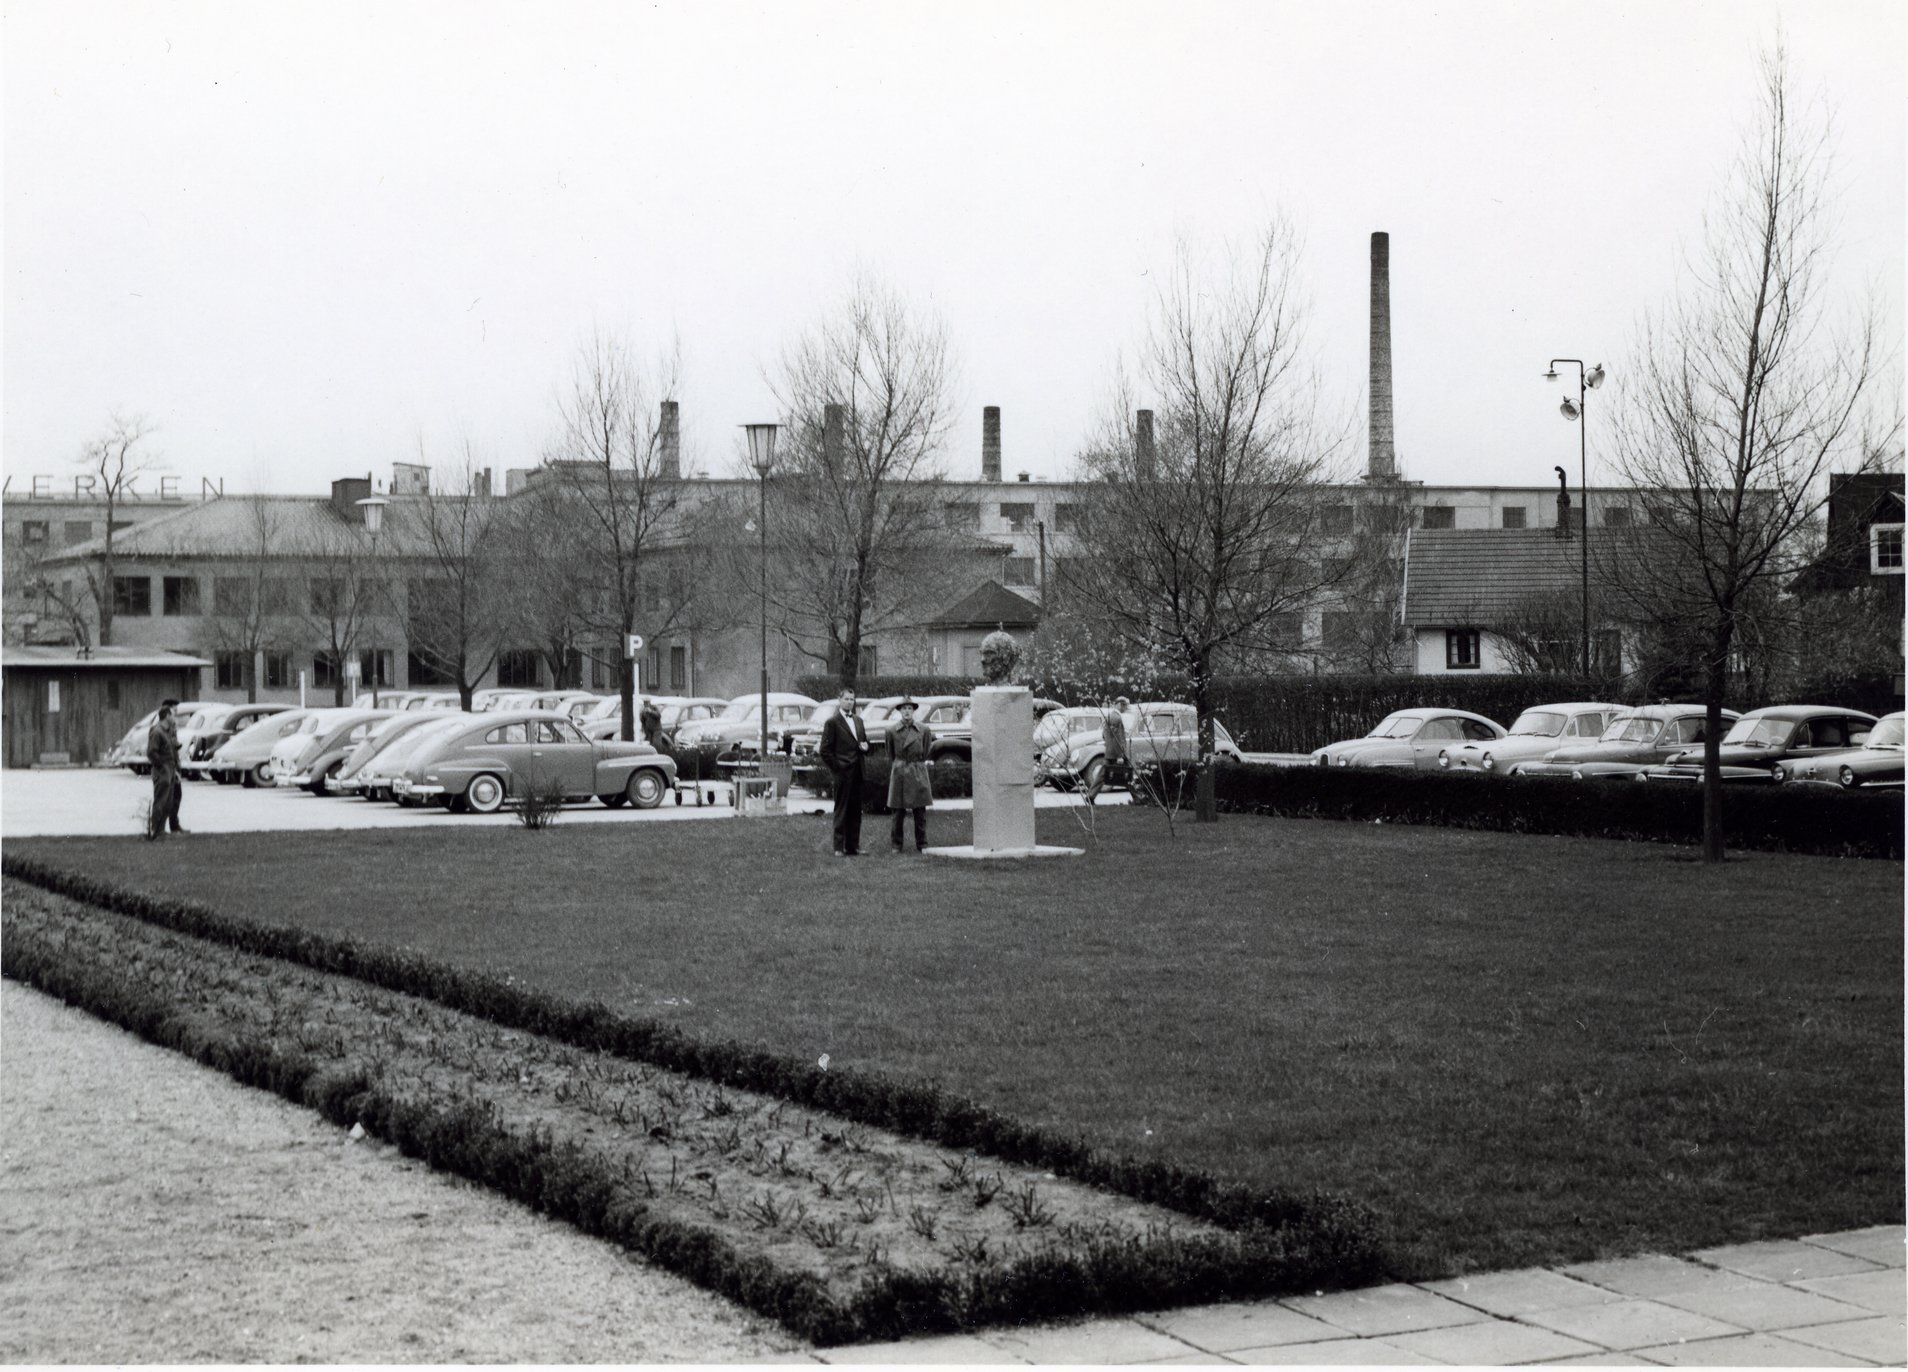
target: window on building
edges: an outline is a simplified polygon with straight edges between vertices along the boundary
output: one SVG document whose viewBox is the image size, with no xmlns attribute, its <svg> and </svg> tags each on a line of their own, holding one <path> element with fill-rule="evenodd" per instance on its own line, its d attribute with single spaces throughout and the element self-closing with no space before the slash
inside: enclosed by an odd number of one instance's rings
<svg viewBox="0 0 1908 1372">
<path fill-rule="evenodd" d="M 216 688 L 223 690 L 245 690 L 245 677 L 250 654 L 236 650 L 216 651 L 214 659 Z"/>
<path fill-rule="evenodd" d="M 1321 532 L 1328 537 L 1348 536 L 1354 531 L 1355 511 L 1353 506 L 1349 504 L 1324 506 L 1321 512 Z"/>
<path fill-rule="evenodd" d="M 308 583 L 308 608 L 311 615 L 328 617 L 342 613 L 345 600 L 344 584 L 338 579 L 315 577 Z"/>
<path fill-rule="evenodd" d="M 28 520 L 21 523 L 21 536 L 23 544 L 30 548 L 43 547 L 49 540 L 49 523 L 43 520 Z"/>
<path fill-rule="evenodd" d="M 1355 649 L 1359 645 L 1363 616 L 1359 611 L 1340 610 L 1336 611 L 1325 611 L 1321 616 L 1321 632 L 1322 646 L 1329 652 L 1343 652 Z"/>
<path fill-rule="evenodd" d="M 1062 533 L 1082 533 L 1086 531 L 1087 523 L 1087 507 L 1078 504 L 1060 503 L 1055 506 L 1055 531 Z"/>
<path fill-rule="evenodd" d="M 68 520 L 63 523 L 63 543 L 69 546 L 90 540 L 93 536 L 93 523 L 89 520 Z"/>
<path fill-rule="evenodd" d="M 110 710 L 118 710 L 121 706 L 121 683 L 116 679 L 109 678 L 106 683 L 106 707 Z"/>
<path fill-rule="evenodd" d="M 151 616 L 151 582 L 149 577 L 137 576 L 114 576 L 113 581 L 114 603 L 114 614 L 124 616 Z"/>
<path fill-rule="evenodd" d="M 877 674 L 877 665 L 878 657 L 876 644 L 862 643 L 859 650 L 857 676 L 872 676 Z M 839 646 L 831 644 L 827 666 L 830 675 L 837 676 L 842 675 L 842 666 L 845 656 Z"/>
<path fill-rule="evenodd" d="M 1009 586 L 1031 586 L 1035 584 L 1035 559 L 1030 556 L 1025 557 L 1009 556 L 1003 560 L 1003 583 Z"/>
<path fill-rule="evenodd" d="M 1904 573 L 1903 524 L 1872 524 L 1869 529 L 1871 572 L 1877 574 L 1891 574 L 1900 575 Z"/>
<path fill-rule="evenodd" d="M 1037 507 L 1031 502 L 1002 502 L 999 507 L 1000 515 L 1014 532 L 1031 532 L 1035 521 Z"/>
<path fill-rule="evenodd" d="M 1426 506 L 1422 511 L 1422 528 L 1427 529 L 1451 529 L 1455 527 L 1455 508 L 1446 506 Z"/>
<path fill-rule="evenodd" d="M 329 650 L 316 653 L 313 659 L 312 684 L 315 689 L 331 688 L 340 683 L 341 673 L 337 658 Z"/>
<path fill-rule="evenodd" d="M 120 532 L 133 526 L 134 521 L 128 520 L 113 520 L 110 524 L 110 531 L 114 533 Z"/>
<path fill-rule="evenodd" d="M 1501 527 L 1508 529 L 1521 529 L 1527 527 L 1528 507 L 1524 506 L 1506 506 L 1501 508 Z"/>
<path fill-rule="evenodd" d="M 196 577 L 167 576 L 163 578 L 163 615 L 168 616 L 197 616 L 201 614 L 200 580 Z"/>
<path fill-rule="evenodd" d="M 1621 505 L 1610 505 L 1601 507 L 1601 523 L 1608 527 L 1631 527 L 1633 523 L 1633 515 L 1630 507 Z"/>
<path fill-rule="evenodd" d="M 1358 559 L 1345 556 L 1329 556 L 1320 559 L 1319 567 L 1322 584 L 1333 586 L 1342 586 L 1353 579 L 1357 569 Z"/>
<path fill-rule="evenodd" d="M 429 686 L 453 686 L 457 685 L 451 674 L 432 658 L 413 652 L 407 653 L 407 683 L 414 688 Z"/>
<path fill-rule="evenodd" d="M 672 689 L 679 691 L 686 689 L 688 684 L 687 661 L 686 647 L 673 645 L 670 650 L 670 681 Z"/>
<path fill-rule="evenodd" d="M 264 655 L 265 661 L 265 686 L 269 689 L 287 689 L 296 684 L 293 673 L 292 658 L 290 652 L 268 652 Z"/>
<path fill-rule="evenodd" d="M 969 529 L 978 527 L 980 516 L 979 504 L 975 502 L 950 502 L 943 505 L 944 516 L 949 526 L 953 528 Z"/>
<path fill-rule="evenodd" d="M 1617 629 L 1598 629 L 1593 636 L 1593 661 L 1598 674 L 1614 677 L 1623 671 L 1622 656 L 1622 632 Z"/>
<path fill-rule="evenodd" d="M 1473 629 L 1453 629 L 1446 631 L 1446 668 L 1452 670 L 1477 669 L 1481 666 L 1480 631 Z"/>
<path fill-rule="evenodd" d="M 590 663 L 591 689 L 601 691 L 619 683 L 612 681 L 611 666 L 606 653 L 599 651 L 591 656 Z M 653 683 L 655 679 L 652 674 L 648 679 Z"/>
<path fill-rule="evenodd" d="M 1302 646 L 1303 618 L 1299 612 L 1281 612 L 1269 616 L 1267 626 L 1271 647 L 1281 650 L 1295 650 Z"/>
<path fill-rule="evenodd" d="M 286 578 L 263 578 L 260 585 L 261 613 L 268 615 L 282 615 L 291 614 L 295 603 L 293 582 Z"/>
<path fill-rule="evenodd" d="M 583 653 L 578 649 L 573 648 L 566 651 L 561 679 L 554 683 L 556 689 L 581 689 L 583 677 Z"/>
<path fill-rule="evenodd" d="M 526 649 L 508 649 L 499 653 L 497 664 L 497 678 L 499 687 L 534 688 L 539 684 L 538 655 L 535 651 Z"/>
<path fill-rule="evenodd" d="M 395 656 L 390 649 L 367 648 L 359 651 L 360 673 L 362 685 L 366 687 L 388 688 L 394 685 L 393 669 Z"/>
<path fill-rule="evenodd" d="M 220 615 L 244 615 L 251 609 L 253 584 L 249 577 L 215 577 L 214 582 L 214 613 Z"/>
</svg>

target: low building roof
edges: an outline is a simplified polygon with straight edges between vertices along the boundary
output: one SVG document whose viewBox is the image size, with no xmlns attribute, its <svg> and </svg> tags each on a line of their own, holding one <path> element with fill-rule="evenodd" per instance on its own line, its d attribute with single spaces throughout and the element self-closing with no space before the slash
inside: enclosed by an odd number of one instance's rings
<svg viewBox="0 0 1908 1372">
<path fill-rule="evenodd" d="M 1578 537 L 1559 538 L 1554 529 L 1415 529 L 1410 532 L 1406 548 L 1403 622 L 1409 627 L 1446 626 L 1485 627 L 1516 614 L 1535 597 L 1580 594 L 1583 552 Z"/>
<path fill-rule="evenodd" d="M 1039 624 L 1040 606 L 991 579 L 985 581 L 946 609 L 929 626 L 936 628 L 966 628 L 1004 626 L 1030 627 Z"/>
<path fill-rule="evenodd" d="M 184 654 L 131 646 L 101 646 L 88 649 L 73 645 L 6 645 L 0 648 L 0 666 L 9 669 L 27 667 L 53 667 L 79 669 L 171 668 L 203 668 L 213 665 L 209 660 Z"/>
</svg>

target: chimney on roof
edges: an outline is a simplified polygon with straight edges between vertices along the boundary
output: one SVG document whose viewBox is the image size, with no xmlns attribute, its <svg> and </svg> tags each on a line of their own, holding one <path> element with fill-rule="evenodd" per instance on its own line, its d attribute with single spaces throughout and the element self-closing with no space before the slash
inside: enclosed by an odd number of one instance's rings
<svg viewBox="0 0 1908 1372">
<path fill-rule="evenodd" d="M 668 400 L 661 402 L 659 436 L 659 474 L 663 479 L 676 480 L 681 478 L 681 459 L 678 402 Z"/>
<path fill-rule="evenodd" d="M 368 475 L 363 478 L 346 478 L 334 480 L 332 484 L 331 506 L 340 518 L 350 523 L 362 524 L 364 520 L 364 509 L 355 503 L 359 500 L 369 498 L 373 493 L 372 478 Z"/>
<path fill-rule="evenodd" d="M 430 470 L 427 465 L 394 462 L 390 491 L 390 495 L 428 495 Z"/>
<path fill-rule="evenodd" d="M 997 483 L 1002 480 L 1002 459 L 1000 429 L 1000 410 L 998 406 L 985 406 L 983 411 L 982 458 L 982 481 Z"/>
<path fill-rule="evenodd" d="M 1135 472 L 1139 480 L 1149 480 L 1154 477 L 1156 465 L 1156 453 L 1154 433 L 1154 413 L 1149 409 L 1141 409 L 1136 412 L 1135 443 Z"/>
<path fill-rule="evenodd" d="M 824 404 L 823 425 L 823 441 L 824 461 L 831 470 L 838 468 L 841 459 L 844 431 L 845 407 L 838 403 Z"/>
<path fill-rule="evenodd" d="M 476 473 L 473 482 L 474 495 L 482 499 L 489 499 L 492 493 L 492 471 L 488 467 Z"/>
<path fill-rule="evenodd" d="M 1367 482 L 1390 482 L 1396 480 L 1393 416 L 1391 338 L 1389 303 L 1389 249 L 1388 232 L 1373 232 L 1370 241 L 1370 320 L 1368 418 L 1369 422 Z"/>
</svg>

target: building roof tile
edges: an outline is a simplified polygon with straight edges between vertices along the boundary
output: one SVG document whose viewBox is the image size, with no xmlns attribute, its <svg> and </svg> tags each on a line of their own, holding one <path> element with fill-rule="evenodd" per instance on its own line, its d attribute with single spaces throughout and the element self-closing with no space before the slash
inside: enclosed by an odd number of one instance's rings
<svg viewBox="0 0 1908 1372">
<path fill-rule="evenodd" d="M 986 580 L 942 612 L 933 622 L 933 628 L 962 628 L 1002 626 L 1010 625 L 1028 627 L 1039 623 L 1040 606 L 993 580 Z"/>
<path fill-rule="evenodd" d="M 1559 538 L 1554 528 L 1537 529 L 1412 529 L 1407 542 L 1403 618 L 1407 627 L 1436 626 L 1490 627 L 1495 620 L 1514 614 L 1532 598 L 1580 592 L 1583 554 L 1579 538 Z"/>
</svg>

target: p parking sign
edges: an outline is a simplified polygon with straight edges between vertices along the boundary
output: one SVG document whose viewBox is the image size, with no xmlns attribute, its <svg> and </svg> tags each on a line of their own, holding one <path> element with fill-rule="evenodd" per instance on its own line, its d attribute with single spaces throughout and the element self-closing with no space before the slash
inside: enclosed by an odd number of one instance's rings
<svg viewBox="0 0 1908 1372">
<path fill-rule="evenodd" d="M 626 635 L 625 650 L 625 659 L 634 659 L 643 646 L 644 640 L 640 634 L 631 633 Z"/>
</svg>

